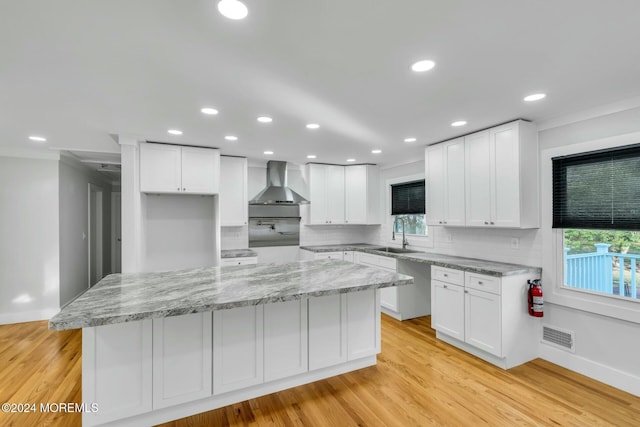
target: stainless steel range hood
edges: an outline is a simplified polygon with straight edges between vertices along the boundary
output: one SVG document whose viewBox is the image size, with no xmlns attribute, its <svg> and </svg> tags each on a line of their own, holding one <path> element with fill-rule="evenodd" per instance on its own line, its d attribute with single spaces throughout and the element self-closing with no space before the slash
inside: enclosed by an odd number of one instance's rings
<svg viewBox="0 0 640 427">
<path fill-rule="evenodd" d="M 283 161 L 267 161 L 267 187 L 258 194 L 248 204 L 306 204 L 310 202 L 291 189 L 287 185 L 287 163 Z"/>
</svg>

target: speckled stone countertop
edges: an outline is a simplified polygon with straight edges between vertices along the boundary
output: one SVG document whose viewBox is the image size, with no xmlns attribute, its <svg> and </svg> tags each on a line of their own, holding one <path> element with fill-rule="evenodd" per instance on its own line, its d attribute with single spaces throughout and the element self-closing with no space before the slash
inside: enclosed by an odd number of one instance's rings
<svg viewBox="0 0 640 427">
<path fill-rule="evenodd" d="M 248 249 L 231 249 L 229 250 L 221 250 L 221 258 L 228 258 L 249 257 L 257 257 L 257 253 L 255 251 Z"/>
<path fill-rule="evenodd" d="M 135 321 L 150 318 L 157 318 L 299 299 L 306 296 L 318 296 L 413 284 L 413 277 L 347 262 L 332 260 L 316 260 L 277 265 L 273 264 L 201 268 L 166 272 L 117 274 L 109 275 L 64 308 L 49 321 L 49 330 L 65 330 Z"/>
<path fill-rule="evenodd" d="M 313 252 L 326 252 L 349 251 L 353 251 L 362 249 L 373 248 L 379 248 L 382 246 L 363 243 L 355 243 L 353 244 L 347 244 L 325 245 L 301 246 L 300 249 L 307 250 Z"/>
<path fill-rule="evenodd" d="M 470 258 L 460 257 L 436 253 L 421 252 L 403 253 L 402 254 L 386 252 L 382 250 L 383 246 L 360 244 L 354 245 L 334 245 L 306 246 L 300 248 L 315 252 L 326 252 L 346 250 L 352 250 L 409 261 L 417 262 L 449 268 L 457 269 L 465 271 L 474 272 L 497 277 L 522 274 L 531 274 L 537 276 L 541 275 L 542 269 L 538 267 L 506 263 Z M 352 249 L 341 249 L 347 247 Z"/>
</svg>

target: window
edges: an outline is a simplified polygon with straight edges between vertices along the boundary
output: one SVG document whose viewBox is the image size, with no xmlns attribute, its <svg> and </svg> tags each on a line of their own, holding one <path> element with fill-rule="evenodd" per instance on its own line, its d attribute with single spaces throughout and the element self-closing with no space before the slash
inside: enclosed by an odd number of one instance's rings
<svg viewBox="0 0 640 427">
<path fill-rule="evenodd" d="M 391 213 L 394 217 L 394 224 L 396 232 L 402 232 L 403 222 L 405 227 L 405 234 L 426 235 L 427 231 L 425 211 L 425 180 L 414 181 L 391 185 Z M 402 221 L 395 221 L 399 216 L 405 219 Z"/>
<path fill-rule="evenodd" d="M 563 285 L 568 288 L 638 300 L 637 284 L 640 280 L 640 145 L 623 147 L 552 158 L 553 190 L 553 228 L 562 229 L 564 250 Z"/>
</svg>

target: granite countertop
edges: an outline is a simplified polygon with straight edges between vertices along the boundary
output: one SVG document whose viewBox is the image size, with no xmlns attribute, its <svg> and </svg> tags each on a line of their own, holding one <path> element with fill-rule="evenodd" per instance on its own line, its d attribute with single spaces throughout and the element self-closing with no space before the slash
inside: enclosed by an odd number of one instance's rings
<svg viewBox="0 0 640 427">
<path fill-rule="evenodd" d="M 248 249 L 230 249 L 228 250 L 221 250 L 221 258 L 229 258 L 250 257 L 257 257 L 257 253 L 255 251 Z"/>
<path fill-rule="evenodd" d="M 413 277 L 379 269 L 336 260 L 316 260 L 277 265 L 273 264 L 201 268 L 166 272 L 117 274 L 109 275 L 64 308 L 49 321 L 49 330 L 65 330 L 135 321 L 150 318 L 157 318 L 299 299 L 306 296 L 318 296 L 354 292 L 364 290 L 413 284 Z"/>
<path fill-rule="evenodd" d="M 353 251 L 362 249 L 373 248 L 379 248 L 382 246 L 377 245 L 362 243 L 355 243 L 351 244 L 346 244 L 324 245 L 300 246 L 300 249 L 307 250 L 313 252 L 326 252 L 349 251 Z"/>
<path fill-rule="evenodd" d="M 512 275 L 525 274 L 540 275 L 542 271 L 541 267 L 536 267 L 523 265 L 506 263 L 434 253 L 423 252 L 419 251 L 408 253 L 392 253 L 379 250 L 385 246 L 361 244 L 349 245 L 334 245 L 308 246 L 300 248 L 314 252 L 326 252 L 346 250 L 351 250 L 395 258 L 401 260 L 417 262 L 444 267 L 479 273 L 487 275 L 499 277 Z"/>
</svg>

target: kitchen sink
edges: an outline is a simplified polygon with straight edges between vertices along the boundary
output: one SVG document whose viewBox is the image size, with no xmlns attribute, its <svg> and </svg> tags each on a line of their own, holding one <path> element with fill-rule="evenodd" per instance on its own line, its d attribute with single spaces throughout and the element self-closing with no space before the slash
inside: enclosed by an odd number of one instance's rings
<svg viewBox="0 0 640 427">
<path fill-rule="evenodd" d="M 399 254 L 417 253 L 421 251 L 419 251 L 410 249 L 406 249 L 394 247 L 383 247 L 381 248 L 374 249 L 374 250 L 383 252 Z"/>
</svg>

